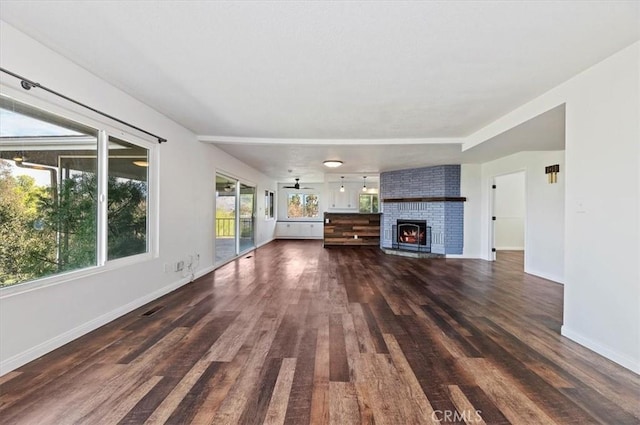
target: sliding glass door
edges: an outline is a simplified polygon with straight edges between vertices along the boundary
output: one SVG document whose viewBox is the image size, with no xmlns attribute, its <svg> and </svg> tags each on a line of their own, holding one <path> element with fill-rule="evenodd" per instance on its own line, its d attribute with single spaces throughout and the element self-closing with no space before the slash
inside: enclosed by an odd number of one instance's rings
<svg viewBox="0 0 640 425">
<path fill-rule="evenodd" d="M 215 229 L 215 264 L 221 264 L 254 247 L 255 209 L 255 197 L 256 191 L 255 187 L 240 183 L 237 179 L 220 174 L 216 174 Z"/>
<path fill-rule="evenodd" d="M 215 264 L 221 263 L 237 256 L 236 237 L 236 206 L 237 202 L 236 191 L 237 181 L 222 175 L 216 175 L 215 226 Z"/>
<path fill-rule="evenodd" d="M 240 198 L 239 221 L 240 226 L 239 237 L 239 252 L 241 253 L 253 248 L 255 246 L 254 241 L 255 215 L 255 206 L 256 190 L 255 188 L 244 184 L 240 184 Z"/>
</svg>

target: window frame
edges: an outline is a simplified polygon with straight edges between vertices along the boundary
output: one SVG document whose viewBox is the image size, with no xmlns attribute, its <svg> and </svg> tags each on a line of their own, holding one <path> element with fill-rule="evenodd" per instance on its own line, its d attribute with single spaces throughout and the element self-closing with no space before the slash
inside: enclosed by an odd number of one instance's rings
<svg viewBox="0 0 640 425">
<path fill-rule="evenodd" d="M 380 212 L 380 208 L 379 195 L 376 193 L 360 193 L 358 197 L 358 209 L 359 213 L 368 214 L 376 214 Z M 370 211 L 362 211 L 360 208 L 360 198 L 364 196 L 366 196 L 370 198 L 370 204 L 371 206 Z M 377 198 L 378 209 L 379 210 L 374 212 L 373 209 L 373 201 L 374 197 Z"/>
<path fill-rule="evenodd" d="M 51 99 L 39 92 L 19 90 L 3 83 L 0 87 L 0 94 L 15 101 L 97 130 L 98 136 L 96 153 L 98 182 L 96 249 L 96 264 L 74 270 L 46 276 L 0 288 L 0 298 L 26 292 L 75 280 L 158 258 L 159 254 L 159 151 L 157 143 L 146 140 L 131 132 L 114 126 L 97 115 L 69 104 L 62 104 L 63 100 Z M 108 173 L 108 141 L 109 135 L 148 150 L 148 163 L 147 176 L 148 180 L 147 205 L 148 210 L 147 223 L 147 248 L 146 252 L 107 261 L 107 239 L 108 235 L 107 218 L 108 195 L 107 191 Z"/>
<path fill-rule="evenodd" d="M 321 220 L 321 207 L 320 200 L 321 202 L 321 197 L 320 193 L 314 191 L 305 192 L 307 191 L 291 191 L 287 192 L 286 201 L 286 215 L 287 221 L 316 221 Z M 310 216 L 294 217 L 289 217 L 289 201 L 290 197 L 295 195 L 299 195 L 303 197 L 303 205 L 304 203 L 304 198 L 308 196 L 313 195 L 317 197 L 318 203 L 318 215 L 314 217 Z"/>
<path fill-rule="evenodd" d="M 275 193 L 270 190 L 265 190 L 265 220 L 270 221 L 275 219 Z"/>
<path fill-rule="evenodd" d="M 109 171 L 108 167 L 109 159 L 109 141 L 110 137 L 123 142 L 132 144 L 136 146 L 147 150 L 147 179 L 146 183 L 147 189 L 147 211 L 145 235 L 146 243 L 146 251 L 141 253 L 135 254 L 113 259 L 108 259 L 108 232 L 105 232 L 104 244 L 104 258 L 106 263 L 110 263 L 122 259 L 147 254 L 151 251 L 150 234 L 151 229 L 149 217 L 151 213 L 150 191 L 151 181 L 151 172 L 150 168 L 152 163 L 151 156 L 151 148 L 148 147 L 140 143 L 132 141 L 131 137 L 127 135 L 123 137 L 117 137 L 111 133 L 106 133 L 105 138 L 106 142 L 105 143 L 107 153 L 106 162 L 106 177 L 104 180 L 104 189 L 107 194 L 106 199 L 104 203 L 104 207 L 99 209 L 104 214 L 105 226 L 105 231 L 108 229 L 108 185 Z M 97 221 L 100 225 L 100 220 Z"/>
</svg>

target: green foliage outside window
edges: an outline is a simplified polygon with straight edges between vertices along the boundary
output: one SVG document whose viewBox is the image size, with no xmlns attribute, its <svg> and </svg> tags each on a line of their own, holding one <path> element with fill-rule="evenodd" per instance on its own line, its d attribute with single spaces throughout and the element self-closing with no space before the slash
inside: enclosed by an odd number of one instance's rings
<svg viewBox="0 0 640 425">
<path fill-rule="evenodd" d="M 35 178 L 28 176 L 22 176 L 12 177 L 8 162 L 0 160 L 0 286 L 10 285 L 42 276 L 55 273 L 59 267 L 54 255 L 56 243 L 55 234 L 45 229 L 41 230 L 35 230 L 40 227 L 39 200 L 50 196 L 47 189 L 35 185 Z"/>
<path fill-rule="evenodd" d="M 97 176 L 90 172 L 75 173 L 62 181 L 57 193 L 50 187 L 37 185 L 34 178 L 26 175 L 12 176 L 9 161 L 0 160 L 0 286 L 7 286 L 54 274 L 96 265 L 97 226 L 96 222 Z M 147 190 L 145 182 L 110 177 L 108 181 L 108 258 L 113 259 L 146 252 Z"/>
<path fill-rule="evenodd" d="M 316 218 L 319 214 L 319 200 L 317 195 L 315 194 L 294 193 L 288 195 L 287 214 L 287 218 Z"/>
<path fill-rule="evenodd" d="M 377 213 L 379 209 L 378 208 L 378 196 L 375 194 L 360 194 L 359 199 L 359 213 Z"/>
</svg>

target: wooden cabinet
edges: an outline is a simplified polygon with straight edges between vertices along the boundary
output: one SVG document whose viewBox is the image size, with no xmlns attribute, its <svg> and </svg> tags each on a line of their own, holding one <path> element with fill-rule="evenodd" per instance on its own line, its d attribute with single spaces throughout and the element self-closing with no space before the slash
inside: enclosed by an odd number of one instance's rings
<svg viewBox="0 0 640 425">
<path fill-rule="evenodd" d="M 276 225 L 276 237 L 279 238 L 285 238 L 289 237 L 294 236 L 294 230 L 296 230 L 296 228 L 291 226 L 292 223 L 280 222 L 279 221 Z"/>
<path fill-rule="evenodd" d="M 276 223 L 276 238 L 283 239 L 322 239 L 323 235 L 323 226 L 322 222 L 289 222 L 281 221 Z"/>
</svg>

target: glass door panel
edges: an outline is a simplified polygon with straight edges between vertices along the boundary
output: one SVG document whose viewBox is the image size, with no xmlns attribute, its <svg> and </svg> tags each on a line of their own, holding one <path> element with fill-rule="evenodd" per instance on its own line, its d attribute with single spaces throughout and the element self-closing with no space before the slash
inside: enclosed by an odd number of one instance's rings
<svg viewBox="0 0 640 425">
<path fill-rule="evenodd" d="M 244 184 L 240 184 L 240 197 L 239 220 L 239 252 L 244 252 L 254 247 L 255 211 L 255 203 L 256 191 L 255 187 L 248 186 Z"/>
<path fill-rule="evenodd" d="M 215 223 L 215 263 L 218 264 L 224 262 L 237 256 L 238 252 L 236 237 L 237 231 L 236 209 L 237 199 L 236 193 L 237 189 L 237 181 L 226 176 L 217 174 L 216 176 Z"/>
</svg>

